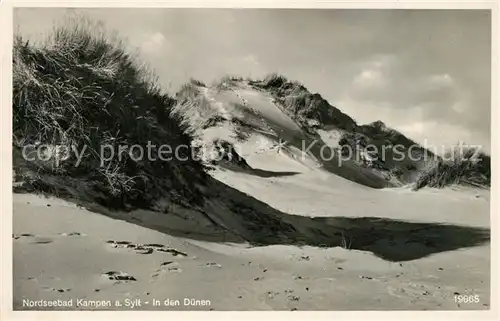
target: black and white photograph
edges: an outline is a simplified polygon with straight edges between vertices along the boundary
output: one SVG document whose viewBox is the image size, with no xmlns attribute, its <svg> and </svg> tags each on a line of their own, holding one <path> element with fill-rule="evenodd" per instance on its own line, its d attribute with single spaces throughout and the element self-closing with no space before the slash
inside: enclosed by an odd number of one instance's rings
<svg viewBox="0 0 500 321">
<path fill-rule="evenodd" d="M 19 311 L 443 311 L 490 310 L 493 303 L 490 232 L 492 136 L 492 9 L 213 8 L 15 7 L 12 14 L 12 116 L 12 151 L 12 310 Z"/>
</svg>

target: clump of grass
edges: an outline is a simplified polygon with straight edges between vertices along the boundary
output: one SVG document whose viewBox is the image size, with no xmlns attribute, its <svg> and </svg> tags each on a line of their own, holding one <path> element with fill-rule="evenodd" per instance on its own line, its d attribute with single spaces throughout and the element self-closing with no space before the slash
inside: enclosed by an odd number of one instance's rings
<svg viewBox="0 0 500 321">
<path fill-rule="evenodd" d="M 350 250 L 352 244 L 352 240 L 349 236 L 349 238 L 346 238 L 346 237 L 342 231 L 341 239 L 341 243 L 340 245 L 343 249 Z"/>
<path fill-rule="evenodd" d="M 206 84 L 199 80 L 192 78 L 191 77 L 190 82 L 191 84 L 202 87 L 206 87 Z"/>
<path fill-rule="evenodd" d="M 201 164 L 193 159 L 188 151 L 182 153 L 182 161 L 178 159 L 164 161 L 126 152 L 107 161 L 103 159 L 102 146 L 111 146 L 115 151 L 121 146 L 139 146 L 145 149 L 148 144 L 154 145 L 151 155 L 157 155 L 159 145 L 168 145 L 173 148 L 182 145 L 190 145 L 192 138 L 178 120 L 169 114 L 176 101 L 162 91 L 149 70 L 139 64 L 137 58 L 128 54 L 120 40 L 109 40 L 108 34 L 104 29 L 89 21 L 79 19 L 54 28 L 53 34 L 41 44 L 34 46 L 17 34 L 15 38 L 13 52 L 13 131 L 14 171 L 35 190 L 79 198 L 84 194 L 93 195 L 92 200 L 104 205 L 120 207 L 126 204 L 139 207 L 152 207 L 159 198 L 178 199 L 187 203 L 200 201 L 195 184 L 206 177 Z M 37 146 L 47 144 L 49 160 L 28 159 L 20 152 L 28 145 Z M 80 164 L 72 151 L 85 152 Z M 87 191 L 75 191 L 74 185 L 84 187 Z M 61 156 L 60 149 L 69 153 L 69 158 Z M 67 181 L 74 182 L 69 187 Z"/>
<path fill-rule="evenodd" d="M 218 80 L 219 81 L 214 81 L 213 86 L 215 88 L 219 91 L 228 90 L 233 90 L 233 88 L 237 87 L 238 83 L 243 81 L 243 77 L 227 75 Z"/>
<path fill-rule="evenodd" d="M 183 85 L 176 95 L 177 102 L 173 107 L 170 114 L 181 123 L 186 132 L 192 135 L 196 135 L 201 130 L 213 126 L 226 120 L 222 116 L 217 109 L 213 107 L 204 94 L 201 94 L 197 86 L 191 82 Z"/>
<path fill-rule="evenodd" d="M 247 163 L 245 159 L 239 154 L 236 147 L 230 142 L 220 138 L 215 138 L 211 143 L 204 147 L 211 152 L 205 153 L 206 156 L 210 156 L 206 159 L 210 164 L 215 165 L 219 164 L 222 165 L 235 165 L 241 168 L 246 169 L 250 169 L 250 167 Z"/>
<path fill-rule="evenodd" d="M 482 187 L 488 187 L 491 183 L 490 157 L 476 148 L 464 148 L 460 146 L 456 146 L 448 151 L 442 158 L 436 157 L 434 162 L 430 164 L 426 170 L 419 176 L 414 186 L 414 191 L 426 186 L 440 188 L 450 185 L 459 184 L 467 184 Z"/>
<path fill-rule="evenodd" d="M 271 73 L 266 76 L 263 80 L 259 81 L 253 81 L 252 84 L 256 85 L 264 89 L 279 90 L 282 86 L 288 82 L 287 78 L 283 76 L 276 73 Z"/>
</svg>

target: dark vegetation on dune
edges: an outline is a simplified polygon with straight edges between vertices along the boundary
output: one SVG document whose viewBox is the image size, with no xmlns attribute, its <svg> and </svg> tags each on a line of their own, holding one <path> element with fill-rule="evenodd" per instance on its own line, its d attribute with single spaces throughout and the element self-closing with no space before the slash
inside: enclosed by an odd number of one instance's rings
<svg viewBox="0 0 500 321">
<path fill-rule="evenodd" d="M 190 145 L 192 138 L 181 123 L 169 114 L 176 101 L 160 89 L 151 73 L 139 65 L 136 59 L 125 51 L 121 42 L 108 40 L 106 33 L 89 23 L 79 22 L 70 26 L 58 27 L 44 44 L 33 45 L 19 36 L 15 37 L 13 53 L 13 161 L 16 180 L 25 182 L 23 188 L 63 196 L 82 198 L 112 207 L 132 206 L 153 207 L 158 199 L 165 198 L 177 203 L 199 203 L 202 198 L 196 187 L 196 183 L 203 183 L 206 177 L 203 166 L 192 158 L 187 148 L 180 151 L 186 161 L 149 161 L 146 155 L 141 158 L 138 151 L 121 153 L 121 158 L 116 156 L 101 165 L 100 151 L 102 145 L 112 145 L 117 155 L 119 146 L 140 145 L 146 152 L 147 144 L 156 145 L 151 154 L 157 156 L 158 146 L 167 144 L 173 148 L 179 145 Z M 36 152 L 31 147 L 28 157 L 35 157 L 35 161 L 27 161 L 22 155 L 23 146 L 49 144 L 44 153 L 53 157 L 46 161 L 36 158 Z M 77 166 L 73 150 L 85 151 L 82 162 Z"/>
<path fill-rule="evenodd" d="M 440 188 L 454 184 L 470 185 L 478 187 L 489 187 L 491 184 L 491 157 L 474 148 L 463 149 L 455 148 L 447 152 L 443 158 L 439 158 L 426 169 L 422 171 L 415 184 L 414 189 L 417 190 L 426 186 Z"/>
</svg>

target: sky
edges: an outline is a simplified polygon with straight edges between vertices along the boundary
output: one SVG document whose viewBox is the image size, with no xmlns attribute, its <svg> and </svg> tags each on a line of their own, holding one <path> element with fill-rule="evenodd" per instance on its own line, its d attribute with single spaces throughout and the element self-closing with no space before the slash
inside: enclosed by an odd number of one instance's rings
<svg viewBox="0 0 500 321">
<path fill-rule="evenodd" d="M 332 105 L 353 117 L 360 124 L 380 120 L 420 143 L 445 148 L 461 141 L 473 145 L 482 145 L 483 151 L 490 152 L 491 108 L 491 14 L 488 10 L 410 10 L 268 9 L 105 9 L 21 8 L 14 12 L 14 26 L 25 37 L 37 40 L 47 35 L 55 24 L 59 24 L 72 15 L 84 16 L 103 23 L 108 30 L 116 32 L 156 74 L 161 85 L 172 94 L 191 77 L 209 83 L 226 75 L 260 78 L 274 71 L 292 80 L 298 80 L 311 91 L 319 93 Z"/>
</svg>

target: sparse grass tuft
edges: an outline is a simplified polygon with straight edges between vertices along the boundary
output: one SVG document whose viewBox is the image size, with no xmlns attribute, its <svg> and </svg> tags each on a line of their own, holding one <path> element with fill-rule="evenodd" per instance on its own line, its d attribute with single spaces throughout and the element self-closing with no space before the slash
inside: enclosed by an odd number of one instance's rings
<svg viewBox="0 0 500 321">
<path fill-rule="evenodd" d="M 168 145 L 172 147 L 190 144 L 192 137 L 184 132 L 185 127 L 169 114 L 176 101 L 160 89 L 151 73 L 126 51 L 120 41 L 110 41 L 104 29 L 84 20 L 55 28 L 53 34 L 42 44 L 34 46 L 20 36 L 15 37 L 13 52 L 13 129 L 14 171 L 33 190 L 79 198 L 84 194 L 91 195 L 89 200 L 106 205 L 120 207 L 126 204 L 139 207 L 152 207 L 159 198 L 176 199 L 187 203 L 201 201 L 195 186 L 197 180 L 203 181 L 205 176 L 202 166 L 186 151 L 186 161 L 152 161 L 145 155 L 139 158 L 133 153 L 124 153 L 103 163 L 101 146 L 110 145 L 117 151 L 119 146 L 139 145 L 146 151 L 148 143 L 155 146 Z M 20 153 L 25 146 L 48 145 L 44 153 L 50 159 L 45 161 L 37 158 L 30 162 Z M 79 165 L 74 151 L 85 152 Z M 154 146 L 151 154 L 158 156 L 157 150 Z M 87 191 L 78 191 L 74 186 L 79 186 Z M 36 155 L 35 150 L 31 149 L 31 156 Z"/>
<path fill-rule="evenodd" d="M 190 81 L 190 83 L 195 85 L 198 86 L 202 87 L 206 87 L 206 84 L 199 80 L 191 78 Z"/>
<path fill-rule="evenodd" d="M 220 91 L 231 89 L 232 89 L 237 86 L 238 82 L 244 81 L 242 77 L 226 75 L 219 80 L 214 82 L 213 87 Z"/>
<path fill-rule="evenodd" d="M 183 85 L 176 95 L 177 100 L 177 104 L 172 108 L 171 115 L 180 122 L 187 132 L 191 135 L 195 135 L 197 131 L 213 126 L 220 122 L 224 121 L 217 109 L 215 109 L 207 99 L 205 95 L 201 94 L 196 86 L 191 83 L 188 83 Z"/>
<path fill-rule="evenodd" d="M 475 148 L 459 148 L 458 146 L 453 148 L 442 158 L 436 158 L 434 162 L 422 173 L 415 183 L 414 190 L 417 190 L 426 186 L 441 188 L 449 185 L 458 184 L 466 184 L 483 187 L 489 187 L 491 182 L 490 157 Z"/>
<path fill-rule="evenodd" d="M 352 239 L 350 237 L 348 238 L 345 236 L 343 232 L 342 231 L 341 238 L 341 242 L 340 246 L 344 249 L 349 250 L 351 249 L 352 241 Z"/>
<path fill-rule="evenodd" d="M 261 81 L 257 81 L 253 83 L 264 89 L 273 89 L 277 90 L 281 88 L 282 86 L 288 82 L 287 78 L 276 73 L 272 73 L 268 75 Z"/>
</svg>

